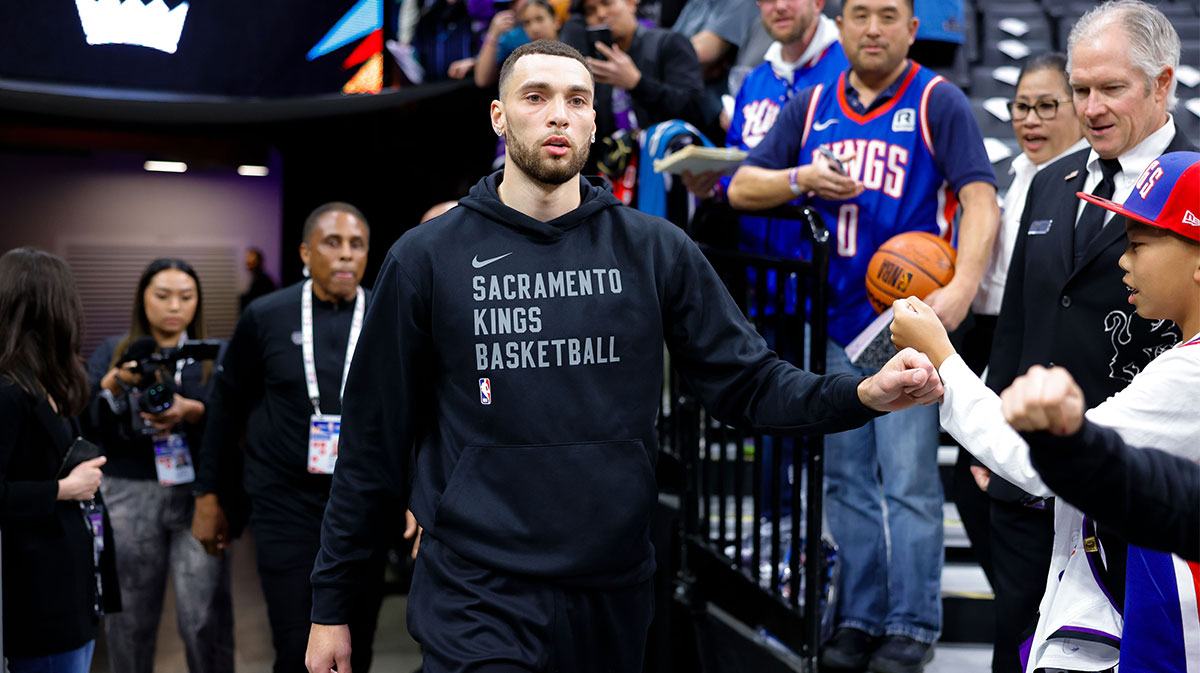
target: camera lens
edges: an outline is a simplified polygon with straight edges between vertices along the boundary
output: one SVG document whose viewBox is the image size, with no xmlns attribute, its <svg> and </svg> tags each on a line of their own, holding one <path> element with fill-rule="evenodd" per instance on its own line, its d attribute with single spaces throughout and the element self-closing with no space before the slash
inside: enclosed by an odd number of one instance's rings
<svg viewBox="0 0 1200 673">
<path fill-rule="evenodd" d="M 139 403 L 143 410 L 148 413 L 155 414 L 161 413 L 172 406 L 173 397 L 163 384 L 155 384 L 146 389 L 139 399 Z"/>
</svg>

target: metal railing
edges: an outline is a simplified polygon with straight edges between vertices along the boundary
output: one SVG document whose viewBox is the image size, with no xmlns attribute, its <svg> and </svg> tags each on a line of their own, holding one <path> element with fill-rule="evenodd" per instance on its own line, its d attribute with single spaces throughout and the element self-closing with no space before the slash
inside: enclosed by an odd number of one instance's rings
<svg viewBox="0 0 1200 673">
<path fill-rule="evenodd" d="M 672 369 L 666 382 L 660 420 L 660 443 L 664 460 L 675 465 L 675 486 L 681 490 L 682 529 L 677 595 L 694 607 L 710 602 L 766 637 L 774 638 L 800 655 L 809 671 L 816 671 L 823 609 L 807 606 L 823 606 L 832 582 L 830 549 L 822 544 L 823 436 L 776 437 L 732 427 L 710 418 Z M 828 253 L 828 233 L 819 215 L 807 208 L 784 207 L 752 214 L 794 221 L 812 234 L 812 259 L 804 261 L 701 247 L 745 315 L 781 357 L 816 374 L 825 372 Z M 790 448 L 793 458 L 790 467 L 785 455 Z M 659 472 L 672 475 L 670 467 Z"/>
</svg>

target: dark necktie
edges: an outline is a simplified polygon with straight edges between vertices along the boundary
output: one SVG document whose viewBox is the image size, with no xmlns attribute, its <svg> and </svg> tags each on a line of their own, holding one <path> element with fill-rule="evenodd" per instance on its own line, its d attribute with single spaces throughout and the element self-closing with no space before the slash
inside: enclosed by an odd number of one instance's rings
<svg viewBox="0 0 1200 673">
<path fill-rule="evenodd" d="M 1073 270 L 1078 268 L 1084 253 L 1091 242 L 1103 229 L 1107 210 L 1087 201 L 1074 230 L 1073 249 Z M 1092 195 L 1106 199 L 1112 199 L 1115 189 L 1114 176 L 1121 171 L 1121 165 L 1117 159 L 1099 159 L 1102 172 L 1102 179 L 1093 191 Z"/>
</svg>

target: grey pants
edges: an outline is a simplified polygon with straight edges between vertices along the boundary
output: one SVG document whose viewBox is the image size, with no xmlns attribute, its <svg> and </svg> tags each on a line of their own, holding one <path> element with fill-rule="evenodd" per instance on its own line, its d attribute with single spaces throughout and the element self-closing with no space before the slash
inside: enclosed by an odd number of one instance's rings
<svg viewBox="0 0 1200 673">
<path fill-rule="evenodd" d="M 126 673 L 153 673 L 156 643 L 168 571 L 175 587 L 179 633 L 184 643 L 189 673 L 233 673 L 234 654 L 229 550 L 220 560 L 207 554 L 191 533 L 193 501 L 188 485 L 164 487 L 153 481 L 104 476 L 101 488 L 111 522 L 123 610 L 104 617 L 111 670 Z"/>
</svg>

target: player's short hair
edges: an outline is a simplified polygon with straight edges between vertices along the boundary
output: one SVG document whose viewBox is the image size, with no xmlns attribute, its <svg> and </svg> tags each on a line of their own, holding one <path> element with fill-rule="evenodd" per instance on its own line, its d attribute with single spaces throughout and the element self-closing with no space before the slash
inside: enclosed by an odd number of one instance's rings
<svg viewBox="0 0 1200 673">
<path fill-rule="evenodd" d="M 540 40 L 522 45 L 513 51 L 505 60 L 501 67 L 499 77 L 499 89 L 501 100 L 504 98 L 509 80 L 516 63 L 521 57 L 535 54 L 557 56 L 574 59 L 583 65 L 588 74 L 594 90 L 595 84 L 594 74 L 587 61 L 579 51 L 564 43 L 556 40 Z"/>
<path fill-rule="evenodd" d="M 307 243 L 311 237 L 318 220 L 324 215 L 331 212 L 342 212 L 352 215 L 362 223 L 366 237 L 370 237 L 370 226 L 363 213 L 357 207 L 345 202 L 335 201 L 323 204 L 314 209 L 306 218 L 302 233 L 302 242 Z"/>
</svg>

